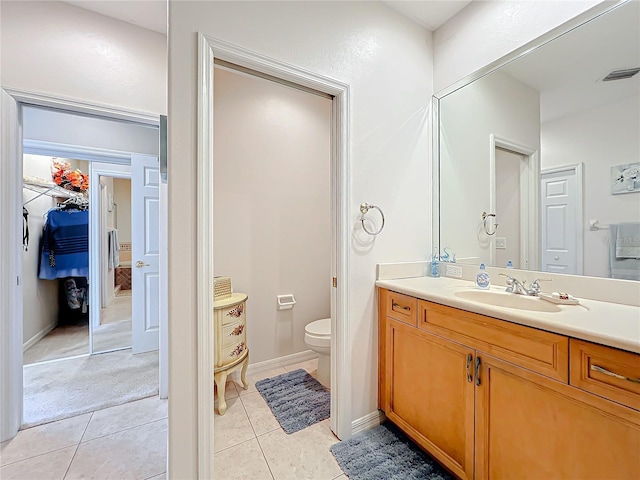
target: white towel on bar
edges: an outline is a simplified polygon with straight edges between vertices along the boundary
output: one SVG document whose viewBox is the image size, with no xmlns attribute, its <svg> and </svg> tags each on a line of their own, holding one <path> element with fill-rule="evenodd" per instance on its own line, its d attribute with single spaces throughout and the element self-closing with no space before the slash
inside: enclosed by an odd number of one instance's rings
<svg viewBox="0 0 640 480">
<path fill-rule="evenodd" d="M 609 250 L 610 278 L 632 280 L 640 280 L 640 259 L 632 258 L 617 258 L 616 253 L 616 247 L 614 239 L 617 239 L 618 225 L 611 223 L 610 228 L 611 241 L 609 243 Z"/>
<path fill-rule="evenodd" d="M 119 266 L 119 250 L 120 250 L 117 232 L 117 229 L 112 229 L 107 232 L 108 256 L 108 268 L 114 268 Z"/>
<path fill-rule="evenodd" d="M 616 258 L 629 258 L 640 259 L 640 222 L 634 222 L 632 223 L 622 223 L 618 224 L 617 235 L 615 239 L 616 251 Z"/>
</svg>

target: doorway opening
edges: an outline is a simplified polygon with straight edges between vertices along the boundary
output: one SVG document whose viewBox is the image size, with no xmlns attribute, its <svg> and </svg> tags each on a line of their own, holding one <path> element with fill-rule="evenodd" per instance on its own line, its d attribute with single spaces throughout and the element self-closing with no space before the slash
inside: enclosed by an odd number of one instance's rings
<svg viewBox="0 0 640 480">
<path fill-rule="evenodd" d="M 538 223 L 540 187 L 538 180 L 540 172 L 539 155 L 537 150 L 510 140 L 491 134 L 490 139 L 490 211 L 495 213 L 495 221 L 498 225 L 494 235 L 490 236 L 490 265 L 501 267 L 511 266 L 524 270 L 538 269 L 540 244 Z"/>
<path fill-rule="evenodd" d="M 24 366 L 78 356 L 111 351 L 131 347 L 131 276 L 120 273 L 130 259 L 131 234 L 130 215 L 131 206 L 130 178 L 99 177 L 99 196 L 90 195 L 89 173 L 92 169 L 89 161 L 54 156 L 25 154 L 23 163 L 24 235 L 23 246 L 23 334 Z M 101 284 L 102 298 L 90 308 L 89 286 L 95 282 Z M 99 271 L 93 273 L 89 267 L 90 258 L 94 255 L 98 256 Z M 89 229 L 90 218 L 99 221 L 99 230 Z M 98 215 L 90 215 L 94 210 L 98 211 Z M 94 232 L 99 235 L 91 239 Z"/>
<path fill-rule="evenodd" d="M 111 117 L 103 106 L 98 114 L 92 106 L 48 98 L 44 109 L 39 97 L 23 93 L 9 94 L 3 89 L 3 106 L 8 105 L 8 129 L 3 128 L 6 149 L 2 169 L 8 205 L 25 205 L 18 224 L 14 208 L 8 208 L 8 238 L 20 237 L 22 244 L 12 242 L 1 253 L 6 272 L 18 279 L 3 294 L 3 350 L 9 353 L 2 369 L 3 390 L 2 440 L 12 438 L 16 430 L 159 394 L 158 311 L 159 291 L 150 296 L 143 294 L 158 287 L 158 270 L 150 271 L 146 262 L 137 273 L 142 279 L 130 281 L 132 295 L 121 295 L 123 284 L 116 284 L 116 268 L 128 267 L 119 261 L 119 252 L 135 250 L 135 245 L 158 257 L 159 221 L 158 193 L 160 181 L 157 151 L 160 147 L 157 121 L 145 118 L 142 122 L 131 121 L 136 115 L 118 111 Z M 118 237 L 118 229 L 131 230 L 131 214 L 134 210 L 147 221 L 141 223 L 149 232 L 136 234 L 130 239 Z M 133 327 L 137 323 L 143 324 L 139 331 L 145 337 L 155 339 L 155 344 L 133 351 Z M 131 195 L 132 175 L 130 164 L 134 167 L 141 195 Z M 136 323 L 131 310 L 140 302 L 144 313 Z M 76 336 L 69 334 L 55 327 L 75 327 Z M 139 146 L 142 151 L 154 151 L 154 155 L 133 153 Z M 139 294 L 134 292 L 136 283 L 143 284 Z M 131 241 L 139 234 L 143 241 Z"/>
<path fill-rule="evenodd" d="M 198 237 L 197 254 L 199 261 L 197 273 L 198 322 L 198 422 L 209 427 L 199 429 L 198 468 L 201 476 L 213 475 L 210 449 L 214 435 L 213 411 L 210 407 L 213 403 L 214 352 L 217 335 L 213 327 L 214 302 L 212 297 L 214 268 L 213 255 L 214 180 L 213 169 L 216 160 L 213 123 L 214 111 L 214 63 L 221 60 L 300 86 L 312 89 L 332 97 L 331 115 L 331 274 L 334 286 L 331 290 L 331 383 L 330 428 L 340 439 L 348 439 L 352 435 L 351 398 L 349 315 L 349 249 L 351 222 L 349 211 L 349 85 L 263 56 L 201 34 L 199 38 L 199 74 L 198 159 Z"/>
<path fill-rule="evenodd" d="M 247 293 L 246 318 L 234 343 L 244 345 L 249 352 L 249 382 L 302 367 L 326 387 L 330 389 L 330 322 L 331 312 L 332 267 L 331 226 L 331 124 L 332 96 L 260 75 L 225 62 L 215 66 L 214 91 L 215 151 L 214 174 L 214 275 L 231 277 L 234 292 Z M 216 368 L 223 372 L 225 365 L 235 363 L 235 357 L 223 353 L 229 347 L 226 336 L 216 347 Z M 240 398 L 229 402 L 230 408 L 254 394 L 244 391 L 240 379 L 235 379 Z M 313 344 L 307 344 L 307 329 L 315 331 Z M 222 376 L 216 376 L 219 403 Z M 220 403 L 216 412 L 223 414 L 225 403 Z M 214 303 L 214 308 L 220 307 L 224 301 Z M 222 444 L 215 444 L 216 449 L 224 448 Z"/>
<path fill-rule="evenodd" d="M 39 259 L 38 279 L 30 268 L 23 269 L 23 324 L 25 335 L 41 317 L 54 318 L 52 331 L 42 330 L 25 342 L 23 381 L 24 394 L 22 427 L 26 428 L 158 394 L 158 343 L 147 353 L 137 356 L 133 355 L 132 307 L 141 301 L 140 288 L 134 294 L 130 263 L 131 246 L 141 241 L 131 234 L 132 197 L 131 192 L 131 167 L 123 163 L 112 163 L 78 159 L 85 156 L 79 146 L 75 152 L 69 151 L 67 159 L 44 155 L 25 155 L 24 163 L 25 208 L 30 207 L 36 219 L 43 219 L 44 228 L 33 230 L 33 248 L 25 251 L 25 261 L 33 255 Z M 128 272 L 122 272 L 129 257 Z M 41 143 L 39 153 L 47 153 Z"/>
</svg>

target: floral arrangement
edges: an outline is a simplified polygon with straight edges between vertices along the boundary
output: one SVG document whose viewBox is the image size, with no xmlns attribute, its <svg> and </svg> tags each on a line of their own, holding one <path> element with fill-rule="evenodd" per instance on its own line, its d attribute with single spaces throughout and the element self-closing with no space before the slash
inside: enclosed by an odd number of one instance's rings
<svg viewBox="0 0 640 480">
<path fill-rule="evenodd" d="M 72 170 L 68 161 L 61 161 L 54 159 L 52 163 L 51 171 L 53 180 L 56 184 L 66 189 L 77 192 L 86 193 L 89 187 L 89 178 L 87 174 L 83 174 L 79 169 Z"/>
</svg>

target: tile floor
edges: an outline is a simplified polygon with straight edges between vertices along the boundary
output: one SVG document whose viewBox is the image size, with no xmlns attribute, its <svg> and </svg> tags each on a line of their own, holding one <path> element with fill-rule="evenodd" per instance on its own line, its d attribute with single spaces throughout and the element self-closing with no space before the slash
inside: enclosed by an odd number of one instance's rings
<svg viewBox="0 0 640 480">
<path fill-rule="evenodd" d="M 328 419 L 293 434 L 285 434 L 267 405 L 255 388 L 255 382 L 260 379 L 270 377 L 300 368 L 304 368 L 314 376 L 317 369 L 317 359 L 283 368 L 274 369 L 247 376 L 249 388 L 245 391 L 239 382 L 228 381 L 226 388 L 227 411 L 224 416 L 219 416 L 216 411 L 214 422 L 214 479 L 219 480 L 334 480 L 347 480 L 345 476 L 329 450 L 330 446 L 339 441 L 331 432 Z"/>
<path fill-rule="evenodd" d="M 165 479 L 167 439 L 167 401 L 152 397 L 24 430 L 13 439 L 0 444 L 0 479 L 5 480 L 42 480 L 91 478 L 96 479 L 119 479 L 154 480 Z"/>
<path fill-rule="evenodd" d="M 21 431 L 14 439 L 0 444 L 0 479 L 7 480 L 81 479 L 79 478 L 154 480 L 165 479 L 167 434 L 167 402 L 153 397 L 47 424 Z M 284 433 L 269 408 L 255 388 L 255 381 L 299 368 L 303 368 L 315 376 L 317 359 L 283 368 L 273 369 L 246 376 L 250 387 L 245 391 L 240 384 L 230 379 L 226 386 L 228 410 L 224 416 L 218 416 L 216 400 L 214 451 L 214 479 L 219 480 L 347 480 L 328 448 L 339 441 L 330 430 L 329 419 L 290 435 Z"/>
</svg>

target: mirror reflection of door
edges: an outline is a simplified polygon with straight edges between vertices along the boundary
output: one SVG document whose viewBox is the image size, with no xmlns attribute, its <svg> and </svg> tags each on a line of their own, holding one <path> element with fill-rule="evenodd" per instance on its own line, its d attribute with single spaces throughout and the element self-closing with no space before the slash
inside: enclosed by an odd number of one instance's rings
<svg viewBox="0 0 640 480">
<path fill-rule="evenodd" d="M 100 256 L 100 317 L 98 325 L 93 326 L 93 352 L 101 352 L 131 347 L 132 337 L 131 235 L 131 180 L 126 178 L 114 178 L 100 175 L 100 213 L 98 217 L 100 224 L 100 238 L 99 242 Z"/>
<path fill-rule="evenodd" d="M 542 271 L 567 274 L 582 274 L 582 237 L 583 239 L 581 205 L 583 204 L 582 193 L 579 187 L 582 183 L 581 169 L 576 165 L 549 169 L 541 171 L 541 193 Z"/>
<path fill-rule="evenodd" d="M 499 227 L 496 233 L 495 244 L 495 266 L 506 266 L 508 261 L 512 261 L 514 268 L 520 268 L 521 218 L 521 172 L 525 159 L 523 155 L 501 148 L 496 148 L 495 158 L 496 190 L 496 218 L 498 219 Z"/>
</svg>

